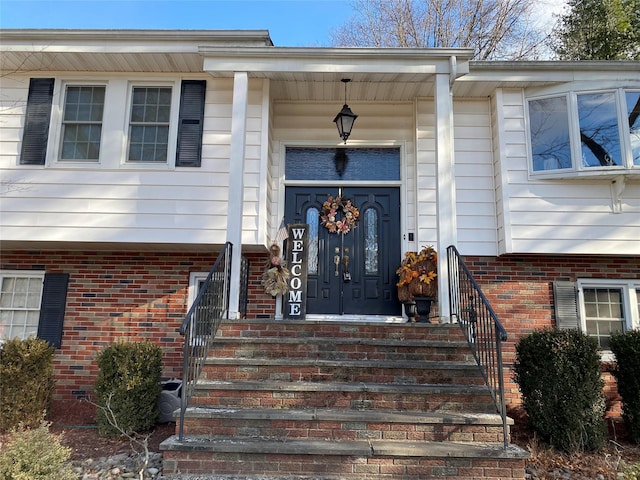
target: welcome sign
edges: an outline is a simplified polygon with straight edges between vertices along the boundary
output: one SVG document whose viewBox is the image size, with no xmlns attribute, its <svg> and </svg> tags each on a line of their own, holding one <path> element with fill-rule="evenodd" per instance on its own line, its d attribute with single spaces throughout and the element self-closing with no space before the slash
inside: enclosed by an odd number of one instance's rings
<svg viewBox="0 0 640 480">
<path fill-rule="evenodd" d="M 309 224 L 293 224 L 288 226 L 288 243 L 286 255 L 286 259 L 287 265 L 290 271 L 289 290 L 285 295 L 284 310 L 284 317 L 288 319 L 304 319 L 306 314 L 307 279 L 308 267 L 308 242 Z"/>
</svg>

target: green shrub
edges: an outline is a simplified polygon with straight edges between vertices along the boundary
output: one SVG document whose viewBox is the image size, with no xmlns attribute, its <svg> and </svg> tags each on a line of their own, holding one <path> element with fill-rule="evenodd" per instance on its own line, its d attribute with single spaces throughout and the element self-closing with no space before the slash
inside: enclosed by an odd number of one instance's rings
<svg viewBox="0 0 640 480">
<path fill-rule="evenodd" d="M 49 432 L 49 423 L 42 420 L 38 428 L 28 429 L 22 424 L 18 424 L 17 429 L 13 429 L 8 438 L 7 442 L 0 451 L 0 480 L 75 480 L 78 476 L 73 471 L 69 461 L 71 454 L 71 449 L 64 446 L 60 443 L 60 439 Z"/>
<path fill-rule="evenodd" d="M 610 347 L 616 358 L 616 366 L 613 373 L 617 380 L 617 388 L 622 400 L 623 409 L 622 417 L 633 441 L 640 444 L 640 330 L 634 330 L 623 333 L 614 334 L 611 338 Z"/>
<path fill-rule="evenodd" d="M 625 480 L 640 480 L 640 462 L 629 466 L 624 469 L 622 478 Z"/>
<path fill-rule="evenodd" d="M 96 391 L 98 407 L 97 418 L 100 433 L 106 435 L 130 434 L 151 429 L 155 424 L 159 414 L 157 405 L 161 389 L 161 349 L 153 343 L 147 341 L 127 343 L 123 342 L 112 344 L 98 353 L 97 360 L 99 371 L 96 386 Z M 112 413 L 117 426 L 113 425 L 108 416 L 109 409 Z"/>
<path fill-rule="evenodd" d="M 603 392 L 604 383 L 601 377 L 601 362 L 596 340 L 576 330 L 560 330 L 546 329 L 532 334 L 521 339 L 516 348 L 515 379 L 522 393 L 524 410 L 527 414 L 529 424 L 538 435 L 541 440 L 562 451 L 569 452 L 600 449 L 604 444 L 606 437 L 604 417 L 605 403 Z"/>
<path fill-rule="evenodd" d="M 15 339 L 6 341 L 0 348 L 0 431 L 6 432 L 16 427 L 19 423 L 23 423 L 27 427 L 39 425 L 45 411 L 49 409 L 54 386 L 53 377 L 53 358 L 55 350 L 46 341 L 34 338 L 25 340 Z"/>
</svg>

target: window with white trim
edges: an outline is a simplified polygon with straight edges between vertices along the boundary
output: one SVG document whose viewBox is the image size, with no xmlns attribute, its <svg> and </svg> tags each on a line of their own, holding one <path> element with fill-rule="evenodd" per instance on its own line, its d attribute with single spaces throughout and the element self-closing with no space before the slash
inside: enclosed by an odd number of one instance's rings
<svg viewBox="0 0 640 480">
<path fill-rule="evenodd" d="M 43 291 L 44 272 L 4 271 L 0 271 L 0 341 L 16 338 L 23 339 L 37 336 L 40 316 L 40 309 Z"/>
<path fill-rule="evenodd" d="M 589 335 L 597 339 L 600 347 L 605 351 L 609 351 L 609 342 L 612 334 L 640 328 L 640 280 L 612 280 L 582 279 L 577 282 L 579 298 L 580 328 Z"/>
<path fill-rule="evenodd" d="M 66 85 L 64 96 L 65 96 L 63 112 L 60 157 L 60 161 L 81 161 L 98 162 L 100 155 L 100 149 L 105 98 L 105 85 Z"/>
<path fill-rule="evenodd" d="M 172 88 L 167 86 L 156 86 L 152 87 L 146 86 L 133 86 L 132 90 L 129 123 L 128 148 L 127 162 L 156 163 L 167 163 L 171 116 L 172 94 Z"/>
<path fill-rule="evenodd" d="M 19 165 L 54 167 L 58 165 L 95 168 L 97 164 L 106 168 L 130 167 L 139 168 L 200 167 L 202 158 L 202 142 L 205 100 L 207 87 L 206 80 L 177 80 L 131 81 L 121 78 L 82 81 L 51 78 L 30 78 Z M 52 108 L 55 101 L 58 108 Z"/>
<path fill-rule="evenodd" d="M 581 175 L 602 172 L 629 173 L 640 170 L 640 90 L 611 89 L 602 91 L 572 92 L 528 99 L 527 103 L 531 154 L 531 171 L 535 174 L 560 174 L 565 177 L 569 174 Z"/>
</svg>

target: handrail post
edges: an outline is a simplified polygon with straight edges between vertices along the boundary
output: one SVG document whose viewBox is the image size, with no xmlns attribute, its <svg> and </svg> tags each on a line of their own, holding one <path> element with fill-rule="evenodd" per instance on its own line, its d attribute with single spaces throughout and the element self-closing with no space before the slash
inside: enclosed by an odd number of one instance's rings
<svg viewBox="0 0 640 480">
<path fill-rule="evenodd" d="M 507 335 L 506 331 L 500 323 L 488 300 L 461 257 L 455 246 L 451 245 L 447 249 L 447 264 L 449 276 L 449 301 L 451 318 L 456 318 L 493 398 L 495 406 L 501 416 L 503 428 L 504 447 L 508 448 L 509 440 L 505 394 L 504 369 L 502 355 L 502 342 L 506 341 Z"/>
<path fill-rule="evenodd" d="M 184 337 L 182 380 L 178 437 L 181 442 L 184 437 L 184 424 L 185 414 L 195 387 L 196 382 L 203 367 L 217 331 L 223 319 L 229 317 L 229 301 L 231 278 L 231 268 L 232 244 L 227 242 L 224 248 L 219 254 L 197 296 L 186 315 L 180 328 L 180 332 Z"/>
</svg>

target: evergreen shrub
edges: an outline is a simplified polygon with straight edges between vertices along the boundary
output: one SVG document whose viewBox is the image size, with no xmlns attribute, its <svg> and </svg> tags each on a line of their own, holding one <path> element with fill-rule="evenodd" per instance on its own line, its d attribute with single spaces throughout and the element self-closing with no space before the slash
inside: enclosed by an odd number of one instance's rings
<svg viewBox="0 0 640 480">
<path fill-rule="evenodd" d="M 71 448 L 65 447 L 60 443 L 60 438 L 49 432 L 49 423 L 42 420 L 38 428 L 28 429 L 22 423 L 9 434 L 6 444 L 0 450 L 0 480 L 75 480 L 79 477 L 73 470 L 69 462 L 71 455 Z"/>
<path fill-rule="evenodd" d="M 521 339 L 516 347 L 516 361 L 514 365 L 515 379 L 522 393 L 523 404 L 530 426 L 542 441 L 562 451 L 571 452 L 599 450 L 604 445 L 606 434 L 604 417 L 605 403 L 603 392 L 604 383 L 601 377 L 601 361 L 596 340 L 576 330 L 545 329 L 531 334 Z"/>
<path fill-rule="evenodd" d="M 17 427 L 20 422 L 26 427 L 39 426 L 44 413 L 49 409 L 54 387 L 53 374 L 53 360 L 55 349 L 43 340 L 35 338 L 24 340 L 15 338 L 4 342 L 0 347 L 0 432 L 6 432 Z"/>
<path fill-rule="evenodd" d="M 161 390 L 161 365 L 162 353 L 160 347 L 150 342 L 120 342 L 108 346 L 98 353 L 97 360 L 99 371 L 95 390 L 98 404 L 97 419 L 100 435 L 116 436 L 122 433 L 131 434 L 149 430 L 154 426 L 159 414 L 157 405 Z M 108 418 L 111 411 L 116 425 Z"/>
<path fill-rule="evenodd" d="M 640 444 L 640 330 L 633 330 L 623 333 L 614 334 L 611 338 L 610 347 L 616 358 L 616 366 L 612 373 L 617 380 L 617 389 L 622 401 L 622 416 L 628 431 L 634 442 Z"/>
</svg>

